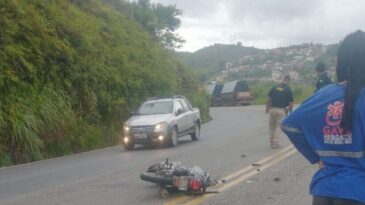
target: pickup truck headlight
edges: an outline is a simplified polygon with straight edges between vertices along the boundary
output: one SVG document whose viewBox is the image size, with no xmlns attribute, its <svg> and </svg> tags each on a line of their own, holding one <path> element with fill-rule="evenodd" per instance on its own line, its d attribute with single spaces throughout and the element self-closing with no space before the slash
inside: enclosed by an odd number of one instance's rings
<svg viewBox="0 0 365 205">
<path fill-rule="evenodd" d="M 159 132 L 163 131 L 167 129 L 167 123 L 165 122 L 160 123 L 156 124 L 154 128 L 154 132 Z"/>
<path fill-rule="evenodd" d="M 129 133 L 130 129 L 131 128 L 127 125 L 123 125 L 123 129 L 124 133 Z"/>
</svg>

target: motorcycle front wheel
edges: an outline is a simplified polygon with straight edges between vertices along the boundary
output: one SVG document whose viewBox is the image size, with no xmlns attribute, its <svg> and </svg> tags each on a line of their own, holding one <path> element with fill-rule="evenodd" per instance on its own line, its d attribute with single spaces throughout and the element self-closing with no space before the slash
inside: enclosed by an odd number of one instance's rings
<svg viewBox="0 0 365 205">
<path fill-rule="evenodd" d="M 157 175 L 154 173 L 142 173 L 140 176 L 142 180 L 162 185 L 172 185 L 174 179 L 166 177 L 158 175 Z"/>
</svg>

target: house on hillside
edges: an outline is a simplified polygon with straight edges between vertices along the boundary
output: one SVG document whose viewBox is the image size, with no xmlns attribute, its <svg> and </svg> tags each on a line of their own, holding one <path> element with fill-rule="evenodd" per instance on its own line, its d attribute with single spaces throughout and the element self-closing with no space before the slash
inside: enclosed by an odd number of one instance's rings
<svg viewBox="0 0 365 205">
<path fill-rule="evenodd" d="M 275 70 L 272 70 L 271 78 L 273 81 L 278 82 L 281 80 L 282 75 L 282 71 L 278 69 L 273 69 Z"/>
<path fill-rule="evenodd" d="M 299 80 L 299 76 L 300 76 L 298 72 L 296 71 L 289 71 L 288 74 L 290 77 L 292 81 L 298 81 Z"/>
<path fill-rule="evenodd" d="M 216 80 L 217 83 L 223 83 L 224 81 L 224 77 L 222 76 L 217 76 L 215 80 Z"/>
<path fill-rule="evenodd" d="M 228 77 L 228 71 L 224 70 L 222 71 L 221 72 L 221 76 L 224 78 Z"/>
</svg>

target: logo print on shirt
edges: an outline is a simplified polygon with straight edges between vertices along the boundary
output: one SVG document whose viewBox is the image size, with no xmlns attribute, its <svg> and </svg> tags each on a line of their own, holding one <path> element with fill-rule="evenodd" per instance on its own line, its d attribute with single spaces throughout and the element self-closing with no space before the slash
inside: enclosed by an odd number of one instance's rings
<svg viewBox="0 0 365 205">
<path fill-rule="evenodd" d="M 339 125 L 341 124 L 341 120 L 343 112 L 344 103 L 339 101 L 337 101 L 334 103 L 329 105 L 328 107 L 328 111 L 326 116 L 326 120 L 327 124 L 334 126 Z"/>
<path fill-rule="evenodd" d="M 325 144 L 352 144 L 352 137 L 351 133 L 344 133 L 344 129 L 340 126 L 343 112 L 344 103 L 340 101 L 336 101 L 328 106 L 328 111 L 326 114 L 325 121 L 326 119 L 326 125 L 323 127 L 324 141 Z"/>
</svg>

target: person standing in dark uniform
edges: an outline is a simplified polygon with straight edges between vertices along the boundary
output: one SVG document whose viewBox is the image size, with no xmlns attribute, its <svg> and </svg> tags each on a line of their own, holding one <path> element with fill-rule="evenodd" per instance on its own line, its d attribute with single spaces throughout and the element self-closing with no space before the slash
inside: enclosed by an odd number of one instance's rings
<svg viewBox="0 0 365 205">
<path fill-rule="evenodd" d="M 316 69 L 315 69 L 319 78 L 316 84 L 316 92 L 323 87 L 329 84 L 332 84 L 332 80 L 331 79 L 326 71 L 326 67 L 324 63 L 320 62 L 319 62 L 316 67 Z"/>
<path fill-rule="evenodd" d="M 266 113 L 269 113 L 269 129 L 271 149 L 275 149 L 280 148 L 279 137 L 281 130 L 280 128 L 282 120 L 288 113 L 292 111 L 293 107 L 293 95 L 291 90 L 289 86 L 290 76 L 285 76 L 282 82 L 272 88 L 268 94 L 267 98 L 266 109 Z"/>
</svg>

